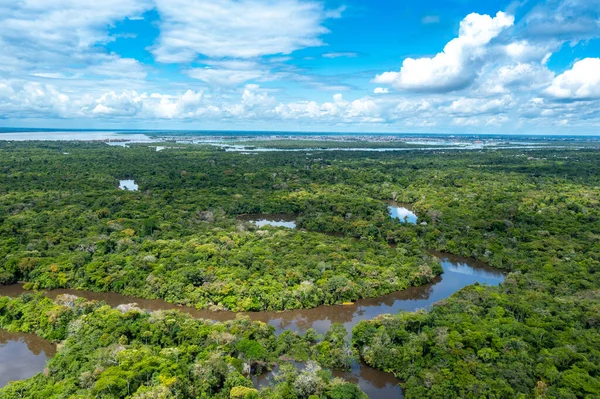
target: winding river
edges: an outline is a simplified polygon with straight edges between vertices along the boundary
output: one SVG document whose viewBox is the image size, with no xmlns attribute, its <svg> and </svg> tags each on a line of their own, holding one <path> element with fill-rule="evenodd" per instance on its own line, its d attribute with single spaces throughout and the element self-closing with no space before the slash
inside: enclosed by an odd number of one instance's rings
<svg viewBox="0 0 600 399">
<path fill-rule="evenodd" d="M 409 311 L 427 308 L 436 302 L 447 297 L 464 287 L 475 283 L 497 285 L 503 281 L 504 273 L 472 259 L 434 252 L 440 261 L 445 272 L 428 284 L 376 298 L 362 299 L 351 305 L 322 306 L 317 308 L 279 312 L 240 312 L 254 320 L 265 322 L 275 327 L 278 334 L 287 329 L 299 332 L 312 328 L 322 334 L 328 330 L 333 323 L 342 323 L 348 331 L 361 320 L 372 319 L 381 314 Z M 10 380 L 27 378 L 43 370 L 46 358 L 54 354 L 53 346 L 42 339 L 29 335 L 13 335 L 6 346 L 0 337 L 0 372 L 10 364 L 10 374 L 0 373 L 0 388 Z M 49 297 L 54 298 L 62 294 L 72 294 L 92 300 L 102 301 L 112 306 L 136 302 L 140 308 L 150 311 L 177 309 L 195 317 L 219 321 L 227 321 L 235 318 L 238 313 L 228 312 L 216 312 L 174 305 L 161 300 L 151 300 L 131 297 L 115 293 L 99 293 L 68 289 L 59 289 L 46 292 Z M 335 374 L 359 385 L 372 399 L 383 398 L 402 398 L 402 390 L 394 376 L 359 363 L 354 365 L 350 372 L 336 372 Z M 21 284 L 0 287 L 0 296 L 17 296 L 25 292 Z M 21 366 L 13 367 L 16 358 Z M 42 347 L 42 341 L 45 345 L 44 350 L 36 349 Z M 37 347 L 33 342 L 39 342 Z"/>
</svg>

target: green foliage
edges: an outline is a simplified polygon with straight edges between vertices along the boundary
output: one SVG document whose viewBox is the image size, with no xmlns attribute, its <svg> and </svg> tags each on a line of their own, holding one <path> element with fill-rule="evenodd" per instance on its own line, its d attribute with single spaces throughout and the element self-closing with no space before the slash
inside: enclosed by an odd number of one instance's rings
<svg viewBox="0 0 600 399">
<path fill-rule="evenodd" d="M 79 288 L 95 291 L 111 291 L 147 298 L 158 298 L 199 308 L 227 309 L 237 311 L 283 310 L 314 307 L 378 296 L 428 282 L 441 272 L 438 263 L 415 242 L 406 242 L 396 249 L 373 237 L 380 236 L 382 226 L 394 227 L 382 202 L 313 185 L 310 178 L 296 169 L 297 160 L 291 163 L 283 158 L 256 160 L 194 146 L 178 150 L 177 158 L 143 148 L 127 149 L 79 143 L 64 143 L 47 145 L 0 143 L 0 179 L 5 182 L 0 189 L 0 283 L 27 281 L 29 287 L 38 289 Z M 241 213 L 284 212 L 297 214 L 299 225 L 310 230 L 345 233 L 347 238 L 314 232 L 258 227 L 237 218 Z M 143 189 L 139 193 L 116 189 L 119 177 L 133 176 Z"/>
<path fill-rule="evenodd" d="M 406 398 L 594 398 L 599 396 L 600 366 L 600 153 L 596 150 L 514 150 L 440 153 L 435 151 L 385 153 L 337 152 L 285 152 L 248 156 L 197 146 L 180 146 L 177 150 L 156 152 L 147 147 L 118 148 L 86 143 L 2 143 L 0 150 L 0 284 L 25 280 L 31 289 L 65 287 L 117 292 L 213 309 L 250 310 L 306 308 L 377 296 L 430 281 L 442 271 L 424 248 L 473 257 L 511 272 L 501 287 L 468 287 L 425 312 L 380 317 L 354 327 L 352 343 L 366 362 L 403 379 Z M 309 333 L 302 337 L 287 332 L 276 338 L 267 326 L 239 321 L 217 326 L 167 312 L 149 316 L 134 312 L 122 314 L 93 303 L 57 307 L 33 294 L 16 301 L 0 299 L 0 322 L 5 328 L 33 332 L 53 340 L 67 339 L 61 352 L 49 364 L 49 374 L 5 387 L 0 396 L 52 398 L 99 396 L 228 397 L 232 388 L 245 386 L 244 362 L 272 365 L 282 354 L 301 360 L 315 359 L 330 367 L 345 367 L 353 356 L 336 327 L 321 342 Z M 285 370 L 277 384 L 259 393 L 264 397 L 360 397 L 355 386 L 328 378 L 318 371 Z M 237 218 L 248 213 L 296 213 L 299 231 L 254 226 Z M 385 201 L 411 202 L 419 218 L 419 225 L 400 224 L 388 217 Z M 134 177 L 141 192 L 117 191 L 118 178 Z"/>
<path fill-rule="evenodd" d="M 0 297 L 0 328 L 13 331 L 32 332 L 61 343 L 57 355 L 48 362 L 45 372 L 28 380 L 14 382 L 0 390 L 0 399 L 17 398 L 33 399 L 74 397 L 157 399 L 178 398 L 239 398 L 250 399 L 269 396 L 272 392 L 278 392 L 280 398 L 297 399 L 297 390 L 317 392 L 324 398 L 338 397 L 339 386 L 347 383 L 332 379 L 330 373 L 315 374 L 321 367 L 314 365 L 301 372 L 294 368 L 284 383 L 271 385 L 260 391 L 254 388 L 248 372 L 253 369 L 260 373 L 259 365 L 272 368 L 282 355 L 291 359 L 293 354 L 281 350 L 280 337 L 275 336 L 273 327 L 241 317 L 231 322 L 217 323 L 196 319 L 178 311 L 162 311 L 149 313 L 133 308 L 123 312 L 97 302 L 69 296 L 60 297 L 54 302 L 40 294 L 27 294 L 14 299 Z M 311 335 L 302 336 L 289 332 L 284 339 L 293 347 L 304 346 L 308 357 L 318 358 Z M 284 394 L 289 387 L 296 387 L 290 395 Z M 358 387 L 354 387 L 357 395 L 363 395 Z M 307 373 L 312 373 L 306 386 Z"/>
</svg>

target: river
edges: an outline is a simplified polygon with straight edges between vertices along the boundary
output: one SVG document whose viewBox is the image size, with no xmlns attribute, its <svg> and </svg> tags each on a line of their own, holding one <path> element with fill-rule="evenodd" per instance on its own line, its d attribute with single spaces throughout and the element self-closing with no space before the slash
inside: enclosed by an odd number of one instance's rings
<svg viewBox="0 0 600 399">
<path fill-rule="evenodd" d="M 464 287 L 476 283 L 491 285 L 497 285 L 503 281 L 505 275 L 500 271 L 475 260 L 452 255 L 433 252 L 440 260 L 444 273 L 428 284 L 376 298 L 362 299 L 351 305 L 322 306 L 317 308 L 279 312 L 240 312 L 253 320 L 262 321 L 275 327 L 278 334 L 287 329 L 303 333 L 311 327 L 323 335 L 335 323 L 342 323 L 348 331 L 361 320 L 372 319 L 381 314 L 394 314 L 400 311 L 413 311 L 419 309 L 426 309 L 434 303 L 449 296 Z M 46 292 L 49 297 L 54 298 L 62 294 L 72 294 L 92 300 L 100 300 L 112 306 L 136 302 L 140 308 L 150 311 L 177 309 L 194 317 L 220 321 L 235 319 L 237 312 L 216 312 L 179 306 L 160 300 L 152 300 L 130 297 L 115 293 L 98 293 L 68 289 L 58 289 Z M 335 374 L 358 384 L 372 399 L 385 398 L 402 398 L 402 391 L 397 380 L 390 374 L 373 369 L 365 365 L 355 364 L 351 372 Z M 27 345 L 32 355 L 27 353 L 26 347 L 21 345 L 18 352 L 8 352 L 4 357 L 0 351 L 0 370 L 8 364 L 13 365 L 15 356 L 26 366 L 16 369 L 9 379 L 27 378 L 43 369 L 45 360 L 35 356 L 34 348 Z M 25 291 L 22 285 L 0 286 L 0 296 L 17 296 Z"/>
</svg>

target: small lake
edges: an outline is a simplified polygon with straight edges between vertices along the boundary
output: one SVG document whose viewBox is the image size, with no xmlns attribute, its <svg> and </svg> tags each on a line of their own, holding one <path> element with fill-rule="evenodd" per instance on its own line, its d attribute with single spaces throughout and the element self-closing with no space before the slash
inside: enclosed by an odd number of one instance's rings
<svg viewBox="0 0 600 399">
<path fill-rule="evenodd" d="M 11 381 L 26 379 L 31 377 L 43 371 L 47 360 L 56 354 L 56 346 L 34 334 L 16 333 L 9 332 L 0 329 L 0 388 L 3 387 Z"/>
<path fill-rule="evenodd" d="M 134 191 L 138 191 L 139 187 L 135 182 L 135 180 L 128 179 L 130 180 L 120 180 L 119 183 L 119 189 L 123 190 Z"/>
<path fill-rule="evenodd" d="M 408 204 L 397 203 L 395 202 L 391 202 L 388 206 L 388 211 L 391 218 L 399 220 L 401 223 L 417 224 L 418 216 L 412 211 L 412 207 Z"/>
<path fill-rule="evenodd" d="M 253 223 L 258 227 L 269 226 L 290 228 L 292 229 L 296 228 L 296 216 L 292 214 L 254 214 L 250 215 L 241 215 L 238 219 Z"/>
</svg>

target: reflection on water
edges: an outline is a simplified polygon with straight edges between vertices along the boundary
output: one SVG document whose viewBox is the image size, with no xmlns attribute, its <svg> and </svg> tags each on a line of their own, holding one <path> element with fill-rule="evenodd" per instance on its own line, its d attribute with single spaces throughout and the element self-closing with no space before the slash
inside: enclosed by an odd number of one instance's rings
<svg viewBox="0 0 600 399">
<path fill-rule="evenodd" d="M 254 214 L 250 215 L 241 215 L 239 219 L 250 222 L 254 224 L 259 227 L 262 227 L 267 225 L 277 227 L 296 228 L 296 224 L 295 222 L 296 216 L 289 214 Z"/>
<path fill-rule="evenodd" d="M 388 208 L 389 215 L 394 219 L 398 219 L 401 222 L 412 224 L 416 224 L 418 219 L 416 214 L 412 210 L 409 204 L 402 204 L 391 202 Z"/>
<path fill-rule="evenodd" d="M 124 190 L 134 191 L 138 191 L 139 187 L 135 182 L 134 180 L 129 179 L 127 180 L 120 180 L 119 185 L 119 189 Z"/>
<path fill-rule="evenodd" d="M 5 386 L 8 382 L 18 380 L 30 378 L 36 374 L 43 371 L 47 359 L 53 356 L 56 351 L 56 347 L 49 342 L 33 334 L 15 333 L 5 331 L 0 329 L 0 387 Z"/>
<path fill-rule="evenodd" d="M 372 399 L 403 398 L 403 392 L 398 380 L 393 374 L 382 372 L 372 368 L 363 363 L 354 363 L 350 372 L 334 371 L 333 376 L 343 378 L 348 381 L 359 385 L 362 390 Z"/>
</svg>

